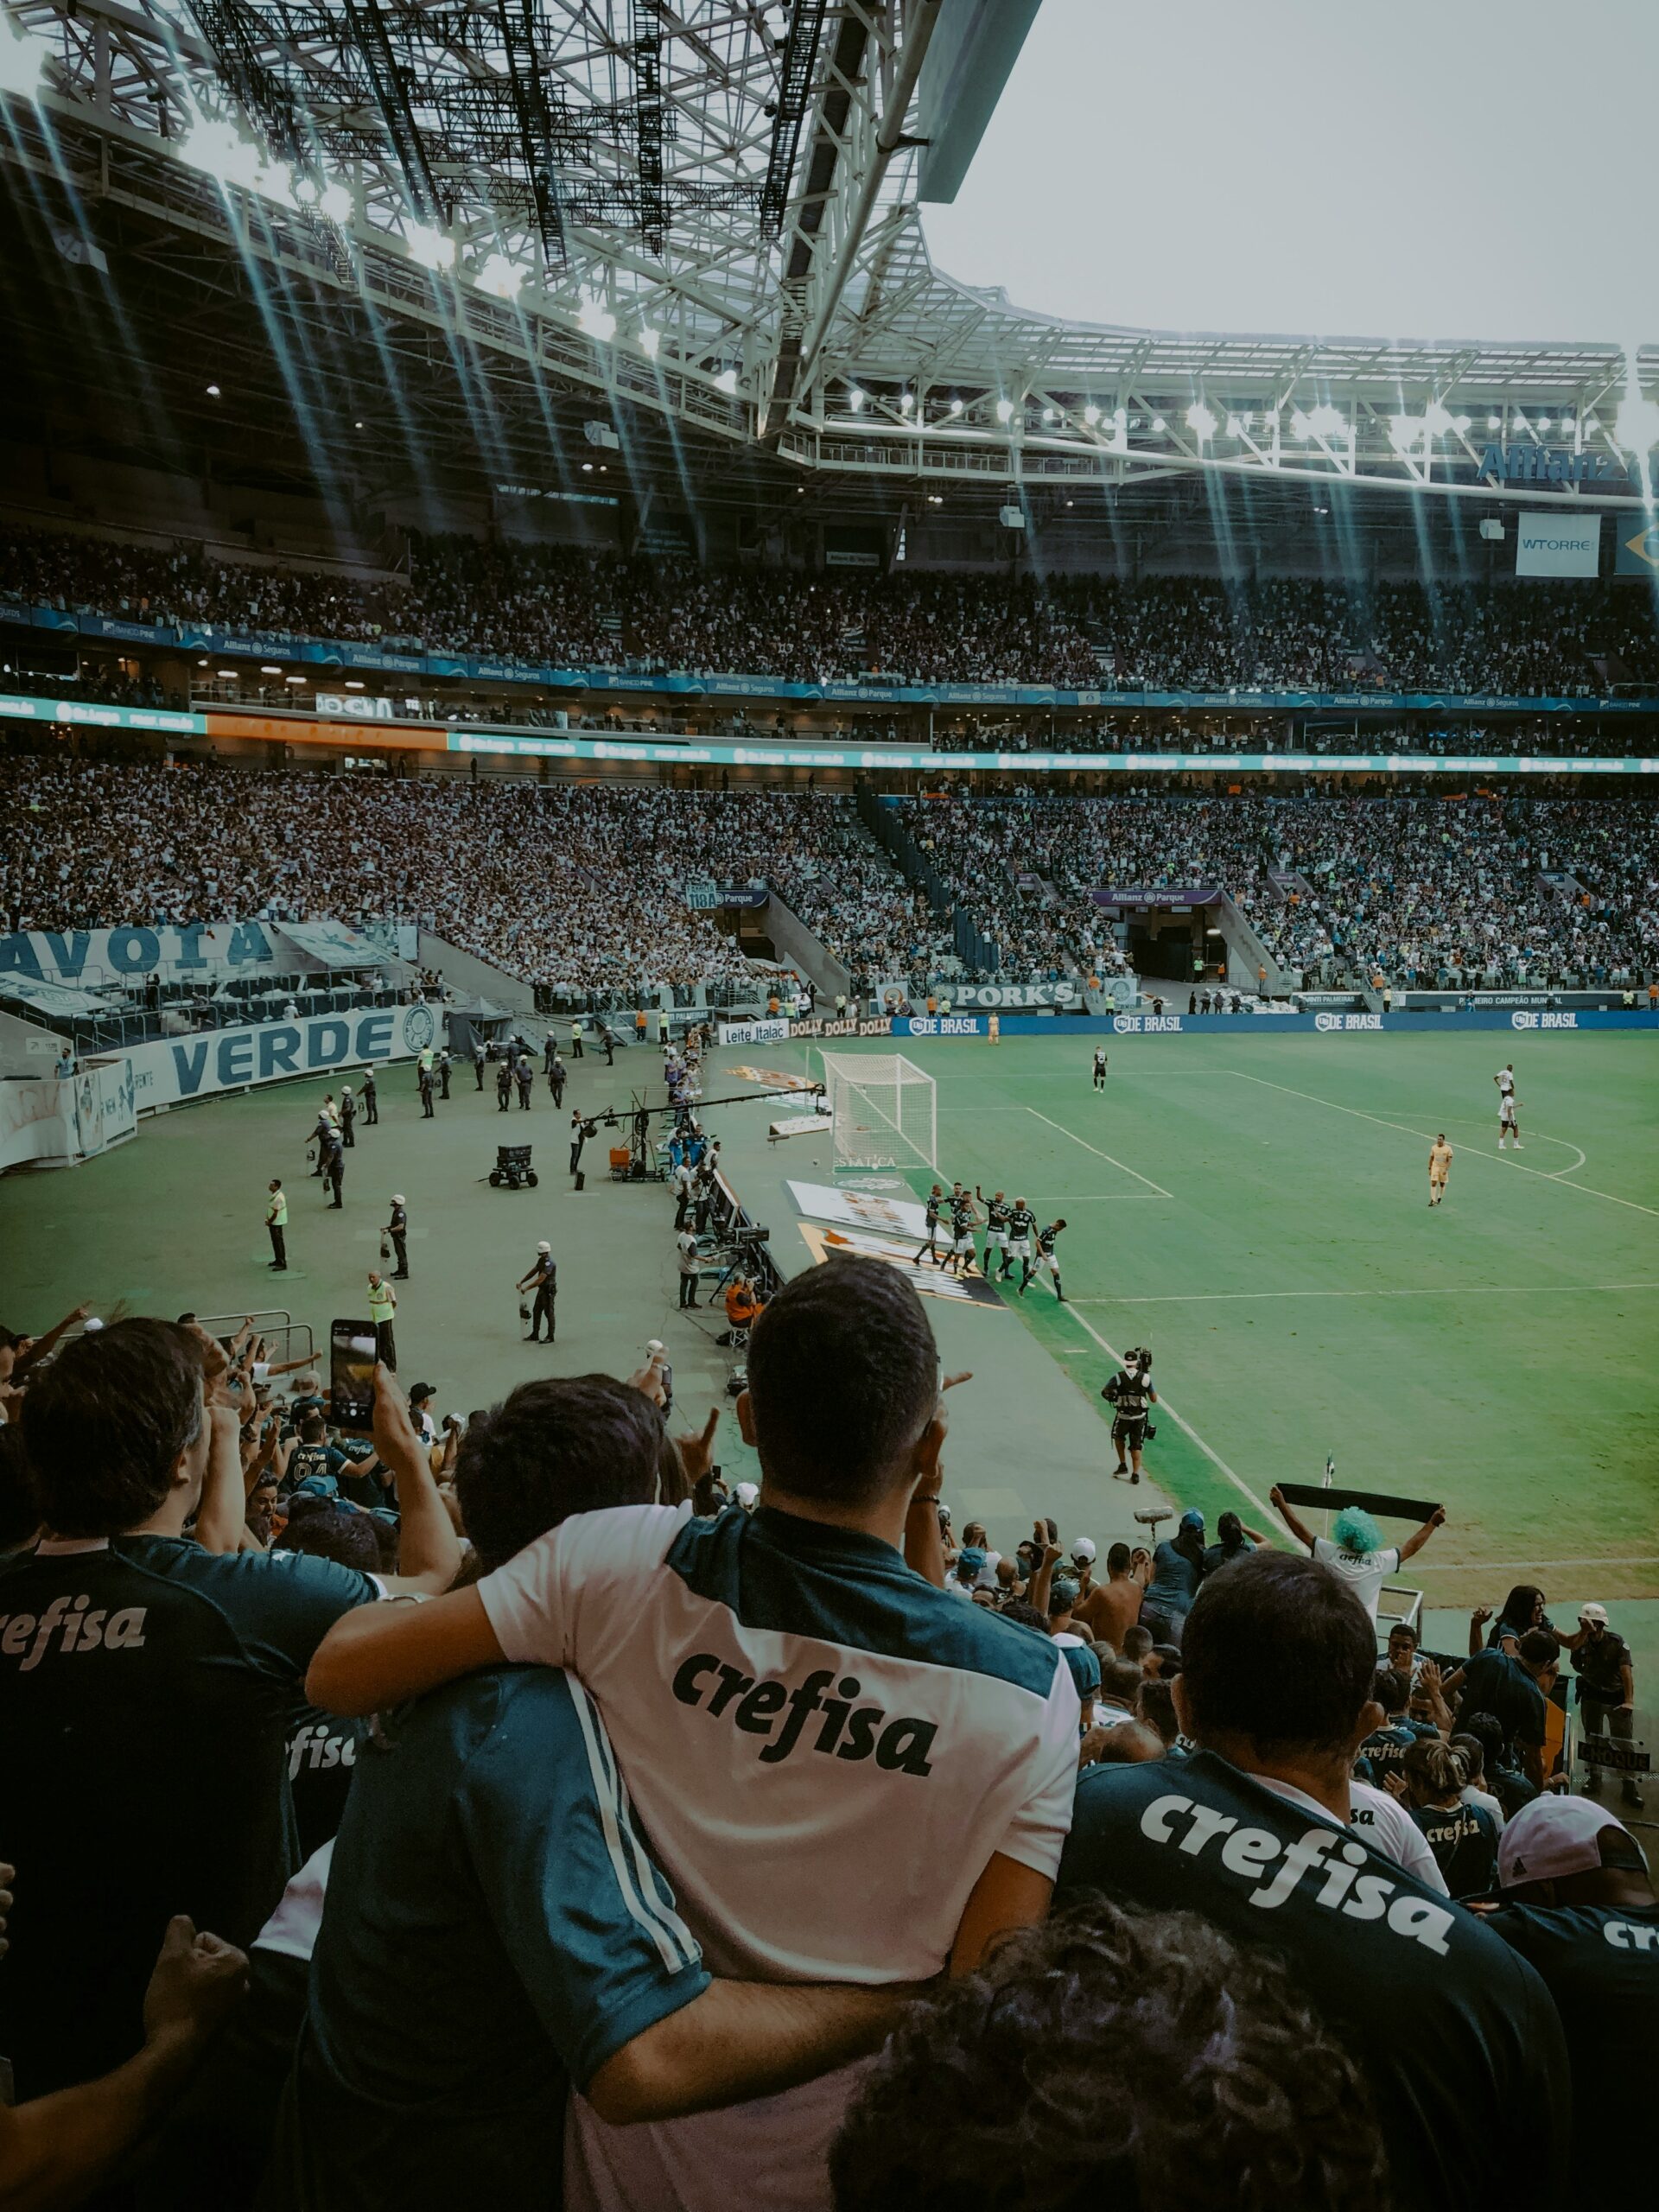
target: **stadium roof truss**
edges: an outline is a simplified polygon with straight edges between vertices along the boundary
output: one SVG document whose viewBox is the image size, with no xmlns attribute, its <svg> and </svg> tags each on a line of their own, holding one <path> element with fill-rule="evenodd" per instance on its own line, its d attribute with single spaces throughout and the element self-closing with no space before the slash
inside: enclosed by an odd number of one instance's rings
<svg viewBox="0 0 1659 2212">
<path fill-rule="evenodd" d="M 817 475 L 1001 486 L 1119 485 L 1181 471 L 1535 500 L 1545 492 L 1599 504 L 1640 501 L 1659 424 L 1659 351 L 1161 334 L 1075 324 L 1019 310 L 1003 293 L 958 284 L 931 264 L 916 197 L 918 84 L 941 11 L 980 0 L 0 0 L 0 149 L 76 238 L 96 248 L 100 201 L 116 200 L 178 234 L 238 251 L 266 271 L 268 289 L 350 296 L 353 308 L 441 333 L 479 369 L 499 356 L 596 400 L 647 410 Z"/>
</svg>

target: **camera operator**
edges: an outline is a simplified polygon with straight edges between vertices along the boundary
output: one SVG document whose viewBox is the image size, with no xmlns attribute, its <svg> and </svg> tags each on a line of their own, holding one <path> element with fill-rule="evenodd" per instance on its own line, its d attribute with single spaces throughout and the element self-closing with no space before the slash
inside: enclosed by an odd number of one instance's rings
<svg viewBox="0 0 1659 2212">
<path fill-rule="evenodd" d="M 1117 1452 L 1115 1479 L 1128 1474 L 1132 1484 L 1138 1484 L 1141 1478 L 1143 1447 L 1149 1435 L 1156 1435 L 1147 1422 L 1148 1408 L 1159 1402 L 1150 1381 L 1151 1351 L 1144 1348 L 1132 1348 L 1124 1355 L 1123 1366 L 1109 1381 L 1100 1395 L 1115 1408 L 1111 1437 Z"/>
<path fill-rule="evenodd" d="M 763 1302 L 747 1277 L 741 1273 L 734 1276 L 724 1293 L 724 1304 L 728 1328 L 715 1338 L 717 1345 L 730 1346 L 746 1338 L 762 1309 Z"/>
</svg>

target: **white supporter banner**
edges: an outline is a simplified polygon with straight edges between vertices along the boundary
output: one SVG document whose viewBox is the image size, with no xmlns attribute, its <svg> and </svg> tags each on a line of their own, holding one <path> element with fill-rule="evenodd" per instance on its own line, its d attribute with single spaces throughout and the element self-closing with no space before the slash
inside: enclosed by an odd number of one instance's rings
<svg viewBox="0 0 1659 2212">
<path fill-rule="evenodd" d="M 720 1046 L 757 1044 L 787 1039 L 791 1033 L 789 1019 L 779 1017 L 741 1021 L 720 1020 L 717 1025 L 717 1037 Z"/>
<path fill-rule="evenodd" d="M 893 1197 L 849 1188 L 839 1188 L 791 1180 L 786 1186 L 799 1212 L 830 1222 L 902 1236 L 919 1243 L 926 1235 L 925 1209 L 912 1198 Z"/>
<path fill-rule="evenodd" d="M 1599 572 L 1602 518 L 1599 512 L 1573 514 L 1555 509 L 1545 512 L 1527 512 L 1519 518 L 1516 532 L 1516 575 L 1543 577 L 1595 577 Z"/>
<path fill-rule="evenodd" d="M 143 1112 L 231 1090 L 411 1058 L 427 1047 L 442 1042 L 432 1007 L 419 1003 L 204 1033 L 142 1045 L 130 1051 L 136 1110 Z"/>
</svg>

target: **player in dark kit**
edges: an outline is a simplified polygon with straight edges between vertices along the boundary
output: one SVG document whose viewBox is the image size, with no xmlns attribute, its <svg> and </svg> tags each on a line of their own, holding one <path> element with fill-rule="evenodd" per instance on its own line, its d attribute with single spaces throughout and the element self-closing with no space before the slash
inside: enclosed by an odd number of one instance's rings
<svg viewBox="0 0 1659 2212">
<path fill-rule="evenodd" d="M 1096 1047 L 1094 1052 L 1093 1061 L 1092 1087 L 1096 1090 L 1103 1089 L 1105 1084 L 1108 1065 L 1108 1055 L 1103 1048 Z"/>
<path fill-rule="evenodd" d="M 936 1182 L 932 1185 L 925 1204 L 925 1222 L 926 1231 L 926 1241 L 913 1257 L 912 1264 L 919 1266 L 924 1255 L 938 1257 L 938 1234 L 941 1207 L 944 1201 L 943 1185 Z"/>
<path fill-rule="evenodd" d="M 951 1198 L 951 1243 L 948 1258 L 951 1271 L 960 1280 L 974 1265 L 977 1257 L 974 1232 L 977 1217 L 974 1200 L 961 1185 L 957 1185 Z M 943 1267 L 946 1261 L 942 1257 L 935 1264 Z"/>
<path fill-rule="evenodd" d="M 986 1280 L 990 1281 L 995 1260 L 1000 1255 L 1004 1274 L 1007 1266 L 1008 1228 L 1012 1210 L 1004 1192 L 999 1188 L 988 1201 L 976 1184 L 976 1197 L 986 1208 L 987 1240 L 984 1268 Z"/>
<path fill-rule="evenodd" d="M 1023 1197 L 1017 1197 L 1008 1221 L 1008 1243 L 1004 1253 L 999 1281 L 1007 1279 L 1011 1272 L 1013 1262 L 1017 1258 L 1022 1262 L 1022 1287 L 1031 1280 L 1033 1239 L 1036 1226 L 1036 1216 Z"/>
<path fill-rule="evenodd" d="M 1062 1217 L 1038 1232 L 1035 1267 L 1027 1260 L 1019 1294 L 1023 1296 L 1036 1272 L 1046 1272 L 1052 1275 L 1057 1301 L 1065 1302 L 1056 1249 L 1057 1237 L 1068 1225 Z"/>
</svg>

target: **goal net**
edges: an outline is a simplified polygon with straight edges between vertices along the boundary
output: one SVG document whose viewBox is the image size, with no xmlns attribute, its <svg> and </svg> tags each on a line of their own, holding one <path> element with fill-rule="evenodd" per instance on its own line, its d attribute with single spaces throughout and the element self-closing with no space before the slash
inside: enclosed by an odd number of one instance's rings
<svg viewBox="0 0 1659 2212">
<path fill-rule="evenodd" d="M 937 1086 L 934 1079 L 901 1055 L 853 1056 L 824 1052 L 823 1058 L 829 1111 L 833 1118 L 833 1155 L 835 1169 L 906 1167 L 920 1165 L 937 1172 Z"/>
</svg>

